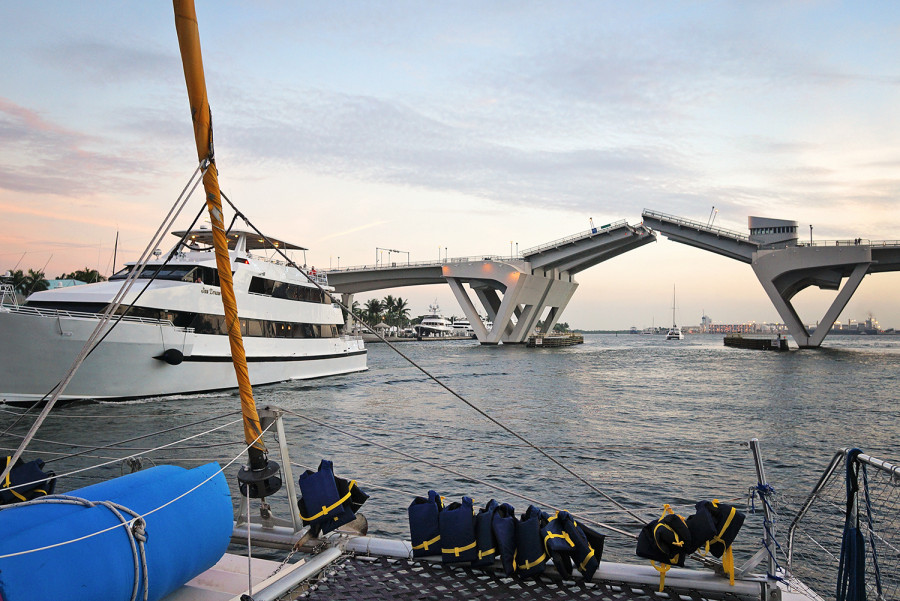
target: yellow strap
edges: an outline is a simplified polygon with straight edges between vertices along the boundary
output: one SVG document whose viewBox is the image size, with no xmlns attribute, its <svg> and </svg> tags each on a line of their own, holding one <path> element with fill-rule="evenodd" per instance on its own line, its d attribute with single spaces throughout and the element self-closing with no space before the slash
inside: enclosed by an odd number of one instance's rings
<svg viewBox="0 0 900 601">
<path fill-rule="evenodd" d="M 11 469 L 5 478 L 4 486 L 10 493 L 22 501 L 26 501 L 28 499 L 26 497 L 15 490 L 10 488 L 11 484 L 11 478 L 10 480 L 11 473 Z M 11 460 L 11 456 L 6 456 L 6 465 L 4 468 L 9 465 Z"/>
<path fill-rule="evenodd" d="M 463 547 L 456 547 L 448 549 L 444 548 L 441 549 L 442 553 L 447 554 L 453 554 L 457 557 L 459 557 L 460 553 L 475 548 L 477 542 L 473 541 L 472 543 Z"/>
<path fill-rule="evenodd" d="M 348 489 L 348 493 L 345 495 L 335 503 L 329 506 L 322 506 L 322 511 L 311 517 L 305 517 L 301 515 L 302 521 L 313 521 L 321 517 L 326 515 L 350 499 L 353 487 L 355 486 L 355 480 L 351 480 Z"/>
<path fill-rule="evenodd" d="M 7 473 L 6 478 L 4 483 L 4 487 L 8 488 L 11 484 L 10 478 L 11 472 L 11 470 Z M 4 466 L 4 470 L 9 465 L 11 458 L 11 456 L 7 456 L 6 459 L 6 465 Z"/>
<path fill-rule="evenodd" d="M 586 566 L 590 559 L 594 557 L 595 552 L 592 547 L 591 548 L 589 545 L 590 551 L 587 555 L 583 561 L 579 566 L 581 571 L 584 572 Z"/>
<path fill-rule="evenodd" d="M 496 554 L 496 550 L 495 548 L 491 548 L 491 549 L 484 551 L 479 551 L 478 554 L 478 559 L 482 559 L 489 556 L 494 555 Z"/>
<path fill-rule="evenodd" d="M 736 508 L 732 507 L 728 517 L 722 529 L 711 541 L 707 542 L 706 549 L 709 549 L 710 542 L 720 542 L 726 546 L 722 560 L 723 566 L 723 570 L 728 574 L 730 585 L 733 586 L 735 579 L 735 570 L 732 547 L 725 542 L 722 538 L 736 514 Z M 718 507 L 718 499 L 712 501 L 713 506 Z"/>
<path fill-rule="evenodd" d="M 542 555 L 532 562 L 527 561 L 519 566 L 524 570 L 527 570 L 538 565 L 542 563 L 546 560 L 546 554 L 542 554 Z"/>
<path fill-rule="evenodd" d="M 412 547 L 414 550 L 423 549 L 427 551 L 431 545 L 437 543 L 440 539 L 440 534 L 432 539 L 425 541 L 419 545 L 414 546 Z"/>
<path fill-rule="evenodd" d="M 733 555 L 731 546 L 726 548 L 725 553 L 723 557 L 723 568 L 729 576 L 729 581 L 731 586 L 734 586 L 735 578 L 735 569 Z"/>
<path fill-rule="evenodd" d="M 570 546 L 570 547 L 574 547 L 574 544 L 568 534 L 568 533 L 557 534 L 548 532 L 544 538 L 543 542 L 545 550 L 549 555 L 549 549 L 547 546 L 549 539 L 556 538 L 560 538 L 566 541 Z"/>
<path fill-rule="evenodd" d="M 664 586 L 666 573 L 672 566 L 668 564 L 658 564 L 651 559 L 651 565 L 659 572 L 660 576 L 660 581 L 659 592 L 664 592 Z"/>
</svg>

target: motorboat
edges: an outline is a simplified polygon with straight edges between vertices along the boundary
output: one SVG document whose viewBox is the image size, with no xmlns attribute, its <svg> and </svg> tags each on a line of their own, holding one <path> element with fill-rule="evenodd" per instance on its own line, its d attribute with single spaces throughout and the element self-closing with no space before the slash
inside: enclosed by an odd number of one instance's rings
<svg viewBox="0 0 900 601">
<path fill-rule="evenodd" d="M 171 232 L 180 240 L 164 258 L 159 252 L 142 270 L 111 320 L 112 327 L 69 384 L 61 399 L 119 399 L 188 393 L 236 387 L 212 241 L 211 229 Z M 260 254 L 265 250 L 301 251 L 307 249 L 279 239 L 259 237 L 255 232 L 233 229 L 227 235 L 235 292 L 241 311 L 240 324 L 253 385 L 365 371 L 367 354 L 361 338 L 341 334 L 342 309 L 332 302 L 326 274 L 302 271 Z M 4 298 L 0 310 L 0 339 L 10 351 L 0 366 L 0 399 L 11 403 L 41 400 L 65 375 L 68 368 L 137 263 L 129 263 L 108 281 L 32 293 L 21 306 Z"/>
<path fill-rule="evenodd" d="M 417 337 L 445 337 L 452 336 L 454 332 L 454 326 L 452 321 L 441 314 L 439 306 L 436 301 L 430 305 L 428 314 L 424 315 L 421 322 L 414 326 Z"/>
</svg>

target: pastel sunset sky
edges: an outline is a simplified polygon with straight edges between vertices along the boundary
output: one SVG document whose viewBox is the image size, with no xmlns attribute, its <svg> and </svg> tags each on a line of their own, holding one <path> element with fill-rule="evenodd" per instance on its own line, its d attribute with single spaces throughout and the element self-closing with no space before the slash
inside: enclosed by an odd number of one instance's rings
<svg viewBox="0 0 900 601">
<path fill-rule="evenodd" d="M 415 261 L 521 250 L 619 219 L 638 224 L 644 207 L 707 223 L 714 206 L 716 225 L 746 233 L 748 215 L 797 220 L 802 236 L 818 239 L 900 239 L 900 4 L 888 1 L 626 2 L 597 1 L 527 2 L 218 2 L 196 0 L 222 189 L 254 222 L 272 235 L 310 248 L 306 262 L 320 268 L 374 263 L 377 247 L 403 250 Z M 17 2 L 1 0 L 0 22 L 0 270 L 45 267 L 49 277 L 86 266 L 109 274 L 118 231 L 118 264 L 137 258 L 196 166 L 189 111 L 170 2 Z M 579 288 L 561 319 L 573 326 L 588 329 L 664 325 L 671 320 L 672 286 L 677 286 L 678 323 L 698 324 L 704 311 L 717 323 L 780 320 L 749 266 L 658 237 L 658 241 L 578 274 Z M 868 275 L 839 320 L 878 318 L 883 327 L 900 327 L 900 273 Z M 447 285 L 383 291 L 408 298 L 414 316 L 436 299 L 446 314 L 462 315 Z M 811 288 L 796 297 L 801 316 L 812 324 L 821 317 L 835 293 Z M 180 225 L 187 226 L 201 201 L 199 194 Z"/>
</svg>

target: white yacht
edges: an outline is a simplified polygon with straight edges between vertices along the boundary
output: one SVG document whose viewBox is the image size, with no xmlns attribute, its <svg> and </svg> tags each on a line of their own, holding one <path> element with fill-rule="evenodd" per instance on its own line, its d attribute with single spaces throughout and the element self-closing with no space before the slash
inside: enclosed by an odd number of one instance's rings
<svg viewBox="0 0 900 601">
<path fill-rule="evenodd" d="M 437 301 L 429 307 L 429 313 L 425 315 L 420 323 L 414 326 L 418 337 L 445 337 L 450 336 L 454 333 L 454 329 L 452 321 L 441 314 Z"/>
<path fill-rule="evenodd" d="M 237 386 L 221 299 L 211 230 L 202 228 L 187 233 L 185 246 L 176 249 L 170 261 L 164 262 L 159 256 L 148 264 L 128 292 L 118 312 L 125 315 L 88 358 L 60 398 L 132 398 L 233 388 Z M 230 255 L 251 384 L 320 377 L 366 370 L 366 351 L 361 338 L 341 335 L 339 329 L 343 321 L 341 309 L 297 269 L 253 253 L 274 246 L 283 250 L 306 250 L 299 246 L 271 238 L 266 242 L 254 232 L 231 230 L 228 235 Z M 6 351 L 0 367 L 0 400 L 12 402 L 42 399 L 61 380 L 133 267 L 133 262 L 105 282 L 37 292 L 29 296 L 22 307 L 5 299 L 0 306 L 0 339 Z M 328 292 L 326 274 L 309 275 Z M 172 232 L 181 239 L 184 232 Z"/>
<path fill-rule="evenodd" d="M 467 318 L 464 317 L 455 319 L 452 323 L 454 336 L 475 338 L 475 334 L 474 330 Z"/>
</svg>

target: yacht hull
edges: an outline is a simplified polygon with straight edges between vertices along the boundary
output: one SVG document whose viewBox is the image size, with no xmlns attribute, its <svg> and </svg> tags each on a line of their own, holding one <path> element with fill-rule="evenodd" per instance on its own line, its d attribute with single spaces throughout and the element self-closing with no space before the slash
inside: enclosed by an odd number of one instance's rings
<svg viewBox="0 0 900 601">
<path fill-rule="evenodd" d="M 119 399 L 189 393 L 233 388 L 237 386 L 227 336 L 200 334 L 156 320 L 122 320 L 87 358 L 60 398 L 69 400 L 82 398 Z M 3 342 L 0 358 L 0 400 L 13 403 L 41 400 L 65 375 L 97 323 L 97 316 L 32 311 L 3 308 L 0 312 L 0 338 Z M 346 337 L 311 339 L 277 338 L 246 338 L 244 342 L 251 382 L 255 385 L 298 379 L 309 379 L 366 370 L 366 352 L 361 339 Z M 169 362 L 162 357 L 169 350 Z"/>
</svg>

